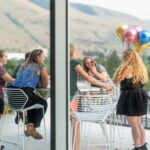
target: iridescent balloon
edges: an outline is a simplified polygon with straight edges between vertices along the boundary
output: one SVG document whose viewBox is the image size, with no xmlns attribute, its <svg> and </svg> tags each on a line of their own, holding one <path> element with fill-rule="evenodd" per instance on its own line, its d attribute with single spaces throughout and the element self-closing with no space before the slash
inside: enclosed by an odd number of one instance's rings
<svg viewBox="0 0 150 150">
<path fill-rule="evenodd" d="M 149 31 L 145 30 L 143 30 L 139 32 L 139 37 L 138 38 L 141 46 L 142 45 L 148 43 L 150 40 L 150 35 Z"/>
<path fill-rule="evenodd" d="M 124 39 L 126 42 L 129 47 L 138 37 L 138 34 L 136 30 L 136 28 L 135 30 L 132 26 L 131 28 L 126 29 L 124 33 Z"/>
<path fill-rule="evenodd" d="M 140 52 L 144 51 L 146 49 L 150 46 L 150 43 L 146 43 L 146 44 L 141 45 L 139 51 Z"/>
<path fill-rule="evenodd" d="M 116 33 L 121 40 L 124 41 L 124 33 L 127 28 L 128 28 L 130 27 L 126 24 L 124 24 L 120 25 L 116 30 Z"/>
<path fill-rule="evenodd" d="M 142 27 L 138 25 L 134 25 L 133 28 L 137 30 L 138 34 L 141 30 L 142 32 Z"/>
<path fill-rule="evenodd" d="M 137 38 L 134 42 L 135 48 L 135 49 L 138 53 L 140 49 L 140 44 Z"/>
</svg>

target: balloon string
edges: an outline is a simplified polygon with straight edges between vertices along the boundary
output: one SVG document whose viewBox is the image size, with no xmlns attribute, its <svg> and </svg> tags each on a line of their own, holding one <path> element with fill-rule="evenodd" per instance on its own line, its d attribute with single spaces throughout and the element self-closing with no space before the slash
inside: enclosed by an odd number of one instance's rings
<svg viewBox="0 0 150 150">
<path fill-rule="evenodd" d="M 129 49 L 130 48 L 130 44 L 129 43 L 127 48 Z"/>
</svg>

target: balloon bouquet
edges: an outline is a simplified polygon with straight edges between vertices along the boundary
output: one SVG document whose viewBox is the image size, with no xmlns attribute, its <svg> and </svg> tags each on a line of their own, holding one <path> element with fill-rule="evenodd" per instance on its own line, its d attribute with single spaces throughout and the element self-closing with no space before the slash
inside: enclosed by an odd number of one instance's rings
<svg viewBox="0 0 150 150">
<path fill-rule="evenodd" d="M 126 42 L 128 47 L 130 47 L 133 43 L 135 47 L 135 49 L 137 52 L 141 52 L 150 46 L 150 34 L 147 30 L 143 29 L 142 28 L 142 27 L 138 25 L 133 25 L 135 26 L 130 27 L 126 24 L 122 24 L 124 25 L 120 25 L 116 30 L 116 32 L 119 37 L 122 41 L 123 43 Z"/>
</svg>

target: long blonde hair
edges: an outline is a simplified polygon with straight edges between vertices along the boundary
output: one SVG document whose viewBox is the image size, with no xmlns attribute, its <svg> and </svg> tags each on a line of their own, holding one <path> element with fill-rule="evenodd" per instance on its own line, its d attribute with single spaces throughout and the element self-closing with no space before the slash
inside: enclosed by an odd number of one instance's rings
<svg viewBox="0 0 150 150">
<path fill-rule="evenodd" d="M 114 74 L 114 80 L 119 81 L 123 80 L 125 78 L 124 75 L 126 71 L 130 68 L 132 68 L 133 73 L 132 82 L 132 83 L 141 82 L 142 84 L 146 84 L 148 81 L 148 73 L 144 63 L 143 62 L 142 58 L 140 57 L 139 52 L 138 54 L 135 50 L 129 49 L 128 49 L 123 52 L 123 61 L 122 63 L 118 68 Z"/>
</svg>

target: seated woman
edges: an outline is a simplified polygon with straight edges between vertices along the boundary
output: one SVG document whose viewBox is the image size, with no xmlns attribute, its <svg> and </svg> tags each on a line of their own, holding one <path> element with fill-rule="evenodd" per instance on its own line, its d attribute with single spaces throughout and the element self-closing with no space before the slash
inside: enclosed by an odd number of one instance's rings
<svg viewBox="0 0 150 150">
<path fill-rule="evenodd" d="M 21 64 L 19 64 L 15 69 L 12 75 L 13 78 L 16 78 L 21 66 Z M 24 62 L 27 61 L 28 57 L 30 56 L 30 52 L 26 52 L 25 54 L 25 58 Z"/>
<path fill-rule="evenodd" d="M 18 74 L 16 79 L 13 83 L 13 87 L 17 88 L 21 88 L 28 96 L 29 99 L 25 107 L 27 107 L 31 106 L 35 104 L 40 104 L 44 106 L 44 113 L 46 112 L 47 108 L 47 102 L 42 98 L 34 93 L 34 91 L 40 80 L 41 86 L 41 87 L 46 88 L 47 88 L 48 84 L 48 74 L 47 70 L 44 65 L 43 66 L 45 60 L 45 56 L 42 49 L 36 49 L 32 51 L 29 57 L 26 62 L 24 62 L 21 66 Z M 36 128 L 40 126 L 41 121 L 43 117 L 42 109 L 36 109 L 32 110 L 29 110 L 27 113 L 27 117 L 28 121 L 27 128 L 25 131 L 25 135 L 27 136 L 31 136 L 36 139 L 41 139 L 43 138 L 41 134 L 36 131 Z"/>
<path fill-rule="evenodd" d="M 112 82 L 105 68 L 101 65 L 96 63 L 96 61 L 91 57 L 85 57 L 83 61 L 83 69 L 91 76 L 103 82 L 107 82 L 111 83 Z"/>
<path fill-rule="evenodd" d="M 7 64 L 8 56 L 7 52 L 4 50 L 0 50 L 0 117 L 3 113 L 4 109 L 4 100 L 3 96 L 4 97 L 2 89 L 3 88 L 6 86 L 6 82 L 10 84 L 12 84 L 12 83 L 14 80 L 7 72 L 4 66 Z"/>
<path fill-rule="evenodd" d="M 85 80 L 98 87 L 102 87 L 108 91 L 112 90 L 113 88 L 112 86 L 106 83 L 104 83 L 94 78 L 89 75 L 88 74 L 88 73 L 84 71 L 82 67 L 78 61 L 74 59 L 73 55 L 76 50 L 75 46 L 71 43 L 70 44 L 70 104 L 71 108 L 70 106 L 70 111 L 72 111 L 73 100 L 75 99 L 77 90 L 78 90 L 77 85 L 77 76 L 79 75 L 85 79 Z M 80 140 L 80 125 L 76 119 L 71 117 L 71 121 L 73 126 L 73 141 L 75 141 L 74 150 L 79 150 Z M 76 135 L 75 133 L 76 130 Z"/>
</svg>

